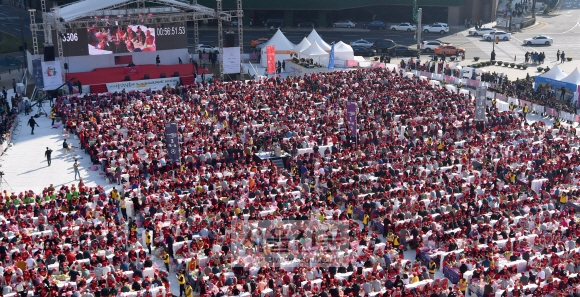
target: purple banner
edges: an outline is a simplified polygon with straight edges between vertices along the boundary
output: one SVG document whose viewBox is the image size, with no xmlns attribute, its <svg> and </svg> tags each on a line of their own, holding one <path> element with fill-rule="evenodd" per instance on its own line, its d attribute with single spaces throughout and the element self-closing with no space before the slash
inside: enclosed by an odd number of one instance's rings
<svg viewBox="0 0 580 297">
<path fill-rule="evenodd" d="M 430 78 L 432 77 L 432 73 L 430 72 L 422 71 L 421 74 L 421 76 L 428 77 L 426 78 Z"/>
<path fill-rule="evenodd" d="M 576 114 L 574 116 L 574 122 L 578 122 L 576 123 L 580 122 L 580 115 Z"/>
<path fill-rule="evenodd" d="M 472 80 L 470 78 L 467 82 L 467 84 L 468 86 L 477 87 L 479 86 L 479 81 L 475 80 Z"/>
<path fill-rule="evenodd" d="M 532 107 L 532 103 L 524 100 L 522 100 L 520 98 L 519 103 L 520 101 L 520 106 L 525 107 L 523 106 L 528 106 L 528 107 L 531 111 Z"/>
<path fill-rule="evenodd" d="M 495 95 L 496 99 L 504 101 L 506 101 L 506 96 L 504 94 L 496 93 Z"/>
<path fill-rule="evenodd" d="M 176 123 L 166 123 L 165 128 L 166 144 L 168 156 L 167 157 L 167 162 L 170 163 L 180 164 L 180 151 L 178 133 L 178 129 Z"/>
<path fill-rule="evenodd" d="M 451 76 L 449 76 L 445 75 L 444 77 L 444 81 L 447 83 L 454 83 L 455 81 L 455 77 Z"/>
<path fill-rule="evenodd" d="M 347 114 L 346 116 L 348 128 L 350 132 L 351 137 L 357 138 L 357 106 L 356 102 L 347 102 Z"/>
<path fill-rule="evenodd" d="M 552 108 L 546 107 L 545 109 L 545 113 L 550 116 L 557 117 L 558 117 L 558 113 L 557 110 L 556 110 Z M 521 99 L 520 102 L 522 101 Z"/>
</svg>

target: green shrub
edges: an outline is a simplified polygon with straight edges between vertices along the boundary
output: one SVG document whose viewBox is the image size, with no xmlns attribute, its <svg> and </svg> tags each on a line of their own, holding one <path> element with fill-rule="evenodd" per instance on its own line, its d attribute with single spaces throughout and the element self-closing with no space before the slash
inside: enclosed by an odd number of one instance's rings
<svg viewBox="0 0 580 297">
<path fill-rule="evenodd" d="M 479 59 L 479 57 L 474 57 L 474 61 L 476 61 L 476 63 Z"/>
<path fill-rule="evenodd" d="M 524 71 L 525 70 L 528 68 L 528 65 L 521 65 L 521 67 Z"/>
<path fill-rule="evenodd" d="M 510 63 L 511 62 L 504 62 L 503 65 L 507 67 Z"/>
<path fill-rule="evenodd" d="M 497 65 L 500 66 L 504 63 L 501 61 L 497 61 Z"/>
<path fill-rule="evenodd" d="M 543 67 L 537 67 L 538 72 L 542 72 L 544 69 Z"/>
<path fill-rule="evenodd" d="M 513 68 L 516 64 L 517 63 L 510 63 L 510 66 Z"/>
<path fill-rule="evenodd" d="M 567 61 L 572 61 L 572 57 L 567 57 L 567 59 L 566 57 Z"/>
</svg>

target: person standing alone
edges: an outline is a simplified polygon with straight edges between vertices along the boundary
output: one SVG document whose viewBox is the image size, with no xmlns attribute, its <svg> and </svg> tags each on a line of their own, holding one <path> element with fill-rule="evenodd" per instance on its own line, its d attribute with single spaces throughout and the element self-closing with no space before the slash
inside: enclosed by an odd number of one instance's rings
<svg viewBox="0 0 580 297">
<path fill-rule="evenodd" d="M 34 117 L 31 116 L 30 120 L 29 118 L 28 124 L 31 128 L 31 135 L 34 135 L 34 130 L 35 126 L 36 126 L 40 127 L 39 126 L 35 120 Z"/>
<path fill-rule="evenodd" d="M 80 179 L 81 178 L 79 170 L 79 166 L 78 161 L 76 158 L 75 161 L 73 165 L 74 172 L 75 176 L 74 175 L 75 180 L 77 179 L 77 175 L 78 175 Z"/>
<path fill-rule="evenodd" d="M 45 156 L 47 160 L 48 166 L 52 165 L 51 164 L 51 158 L 52 150 L 48 147 L 47 147 L 45 152 Z"/>
<path fill-rule="evenodd" d="M 159 69 L 160 62 L 160 58 L 158 54 L 156 57 L 156 65 Z"/>
</svg>

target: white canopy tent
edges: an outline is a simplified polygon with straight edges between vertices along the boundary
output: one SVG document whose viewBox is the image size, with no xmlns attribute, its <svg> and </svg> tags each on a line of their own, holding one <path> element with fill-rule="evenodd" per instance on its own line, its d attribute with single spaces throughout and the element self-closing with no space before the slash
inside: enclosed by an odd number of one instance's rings
<svg viewBox="0 0 580 297">
<path fill-rule="evenodd" d="M 263 67 L 267 67 L 267 52 L 266 50 L 267 46 L 273 45 L 275 47 L 276 55 L 275 60 L 278 61 L 286 59 L 290 59 L 290 54 L 295 46 L 294 44 L 287 39 L 279 28 L 272 38 L 262 47 L 261 52 L 261 58 L 260 65 Z"/>
<path fill-rule="evenodd" d="M 310 43 L 314 43 L 312 42 L 316 41 L 322 49 L 328 52 L 330 51 L 331 47 L 329 44 L 324 41 L 316 31 L 314 28 L 308 36 L 307 39 Z"/>
<path fill-rule="evenodd" d="M 567 75 L 563 72 L 562 71 L 558 65 L 556 64 L 554 67 L 547 72 L 539 76 L 539 77 L 556 80 L 561 80 L 567 77 Z"/>
<path fill-rule="evenodd" d="M 302 58 L 308 59 L 313 59 L 314 62 L 317 62 L 321 64 L 325 63 L 327 64 L 328 63 L 328 59 L 324 59 L 329 56 L 329 54 L 321 48 L 319 44 L 315 41 L 308 47 L 308 48 L 299 53 L 299 57 Z"/>
<path fill-rule="evenodd" d="M 340 42 L 334 44 L 334 57 L 335 61 L 337 60 L 341 60 L 345 61 L 350 60 L 354 60 L 354 52 L 351 46 L 341 41 L 338 41 Z"/>
<path fill-rule="evenodd" d="M 299 44 L 294 47 L 292 51 L 297 54 L 306 49 L 310 46 L 311 46 L 311 43 L 308 41 L 306 37 L 299 43 Z"/>
<path fill-rule="evenodd" d="M 569 75 L 562 79 L 560 80 L 563 82 L 575 85 L 577 86 L 580 85 L 580 71 L 577 69 L 579 68 L 575 68 L 572 73 L 569 74 Z"/>
</svg>

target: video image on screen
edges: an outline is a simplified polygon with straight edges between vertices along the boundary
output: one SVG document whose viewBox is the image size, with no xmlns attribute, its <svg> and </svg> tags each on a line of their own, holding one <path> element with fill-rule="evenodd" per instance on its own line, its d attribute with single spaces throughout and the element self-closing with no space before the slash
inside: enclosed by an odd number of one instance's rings
<svg viewBox="0 0 580 297">
<path fill-rule="evenodd" d="M 156 51 L 156 44 L 155 29 L 141 25 L 116 26 L 110 27 L 98 27 L 94 25 L 87 29 L 88 37 L 88 48 L 89 55 L 95 55 L 112 54 L 134 52 L 149 52 Z"/>
</svg>

